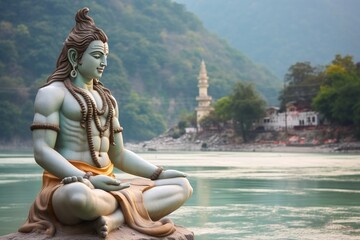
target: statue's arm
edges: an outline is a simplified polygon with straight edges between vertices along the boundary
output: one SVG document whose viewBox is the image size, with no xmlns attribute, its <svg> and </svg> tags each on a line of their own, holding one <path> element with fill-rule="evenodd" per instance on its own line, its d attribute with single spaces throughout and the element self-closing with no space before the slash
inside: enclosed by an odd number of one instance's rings
<svg viewBox="0 0 360 240">
<path fill-rule="evenodd" d="M 47 86 L 39 90 L 36 97 L 34 105 L 35 114 L 34 115 L 33 126 L 37 126 L 39 127 L 33 130 L 33 140 L 35 161 L 44 169 L 61 179 L 68 176 L 83 176 L 84 172 L 76 168 L 72 165 L 61 155 L 54 149 L 58 133 L 53 129 L 48 128 L 45 126 L 59 126 L 59 113 L 64 97 L 64 92 L 59 88 L 51 86 Z"/>
<path fill-rule="evenodd" d="M 157 166 L 144 159 L 135 153 L 129 150 L 124 147 L 122 133 L 120 132 L 115 134 L 115 146 L 110 146 L 109 151 L 109 155 L 115 167 L 127 173 L 146 178 L 150 178 L 153 174 L 158 168 Z M 167 170 L 160 173 L 159 179 L 179 177 L 186 177 L 186 174 L 175 170 Z M 118 110 L 116 106 L 114 121 L 113 123 L 114 129 L 120 128 L 120 124 L 118 118 Z"/>
</svg>

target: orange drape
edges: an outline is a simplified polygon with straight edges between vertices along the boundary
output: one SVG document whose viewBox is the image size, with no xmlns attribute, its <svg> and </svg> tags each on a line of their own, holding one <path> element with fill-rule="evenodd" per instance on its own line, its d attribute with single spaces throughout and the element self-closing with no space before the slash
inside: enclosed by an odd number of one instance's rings
<svg viewBox="0 0 360 240">
<path fill-rule="evenodd" d="M 126 224 L 132 228 L 142 233 L 154 236 L 161 237 L 166 236 L 172 233 L 176 230 L 172 221 L 168 219 L 164 219 L 159 221 L 152 221 L 147 211 L 144 206 L 142 193 L 154 186 L 153 182 L 147 179 L 137 178 L 138 179 L 124 180 L 125 181 L 130 182 L 130 187 L 119 191 L 114 191 L 110 192 L 117 200 L 124 215 Z M 19 232 L 29 233 L 30 232 L 42 232 L 50 236 L 55 236 L 57 228 L 62 228 L 62 226 L 57 220 L 52 208 L 52 196 L 56 189 L 62 186 L 61 180 L 48 172 L 43 172 L 43 183 L 41 191 L 36 198 L 29 211 L 28 218 L 23 226 L 19 228 Z M 95 176 L 100 174 L 115 177 L 113 173 L 114 164 L 110 164 L 107 166 L 102 168 L 98 168 L 80 161 L 68 161 L 76 167 L 85 172 L 92 172 Z"/>
</svg>

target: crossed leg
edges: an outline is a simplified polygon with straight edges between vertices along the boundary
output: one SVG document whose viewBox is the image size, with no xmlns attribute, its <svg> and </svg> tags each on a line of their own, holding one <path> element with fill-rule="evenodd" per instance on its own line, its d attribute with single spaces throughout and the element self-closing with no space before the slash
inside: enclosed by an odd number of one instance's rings
<svg viewBox="0 0 360 240">
<path fill-rule="evenodd" d="M 124 217 L 118 204 L 114 197 L 108 192 L 98 189 L 92 189 L 80 182 L 72 182 L 61 187 L 55 191 L 52 200 L 53 208 L 56 216 L 61 223 L 68 225 L 72 225 L 77 224 L 83 221 L 93 221 L 93 225 L 99 236 L 105 238 L 109 232 L 118 227 L 124 223 Z M 192 192 L 191 186 L 186 178 L 173 178 L 169 179 L 155 180 L 155 186 L 143 193 L 144 205 L 148 211 L 150 216 L 154 221 L 166 216 L 178 208 L 191 196 Z"/>
<path fill-rule="evenodd" d="M 109 232 L 124 223 L 124 218 L 117 202 L 111 194 L 105 191 L 98 189 L 92 189 L 80 182 L 72 182 L 61 187 L 56 190 L 53 195 L 52 201 L 54 212 L 60 222 L 66 225 L 72 225 L 80 223 L 83 221 L 93 221 L 93 225 L 99 236 L 105 238 Z"/>
<path fill-rule="evenodd" d="M 171 178 L 169 179 L 161 179 L 155 181 L 155 187 L 145 191 L 143 195 L 145 208 L 147 209 L 150 216 L 154 221 L 158 220 L 166 216 L 174 211 L 184 204 L 184 203 L 192 194 L 193 190 L 190 184 L 186 178 Z"/>
</svg>

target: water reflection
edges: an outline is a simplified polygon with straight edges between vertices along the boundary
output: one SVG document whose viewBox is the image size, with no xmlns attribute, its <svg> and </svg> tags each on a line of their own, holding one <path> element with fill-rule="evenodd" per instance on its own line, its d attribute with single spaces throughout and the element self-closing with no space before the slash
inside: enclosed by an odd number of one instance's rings
<svg viewBox="0 0 360 240">
<path fill-rule="evenodd" d="M 220 167 L 213 167 L 212 158 L 217 159 L 215 155 L 209 154 L 206 160 L 199 163 L 200 167 L 186 169 L 189 173 L 195 189 L 195 195 L 186 207 L 175 213 L 176 221 L 190 227 L 196 234 L 196 239 L 314 239 L 358 239 L 360 235 L 360 184 L 360 163 L 357 155 L 280 154 L 272 154 L 265 154 L 263 159 L 255 154 L 245 153 L 235 153 L 229 157 L 229 162 L 219 163 Z M 207 163 L 212 166 L 206 168 Z"/>
<path fill-rule="evenodd" d="M 198 153 L 156 153 L 142 154 L 143 157 L 158 165 L 181 170 L 187 172 L 194 189 L 194 195 L 184 206 L 170 216 L 178 224 L 186 227 L 194 231 L 197 240 L 231 239 L 360 239 L 360 161 L 358 155 L 303 154 L 259 153 L 222 153 L 200 152 Z M 24 221 L 29 207 L 40 187 L 41 179 L 41 169 L 33 163 L 33 159 L 19 156 L 15 158 L 0 157 L 0 236 L 14 231 Z M 130 176 L 118 172 L 119 177 L 128 177 Z"/>
</svg>

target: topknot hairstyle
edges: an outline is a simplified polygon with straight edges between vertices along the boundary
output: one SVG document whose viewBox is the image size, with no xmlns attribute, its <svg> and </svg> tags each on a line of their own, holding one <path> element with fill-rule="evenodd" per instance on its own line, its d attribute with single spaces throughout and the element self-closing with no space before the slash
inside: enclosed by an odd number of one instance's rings
<svg viewBox="0 0 360 240">
<path fill-rule="evenodd" d="M 63 48 L 58 58 L 56 66 L 56 70 L 48 77 L 46 85 L 56 81 L 63 81 L 68 78 L 72 69 L 72 65 L 68 59 L 67 53 L 70 48 L 74 48 L 77 52 L 77 61 L 81 61 L 80 60 L 83 54 L 92 41 L 99 40 L 105 43 L 108 42 L 108 38 L 104 32 L 100 28 L 96 27 L 95 23 L 92 18 L 88 16 L 89 8 L 85 7 L 77 11 L 75 18 L 76 23 L 75 25 L 65 40 Z"/>
</svg>

